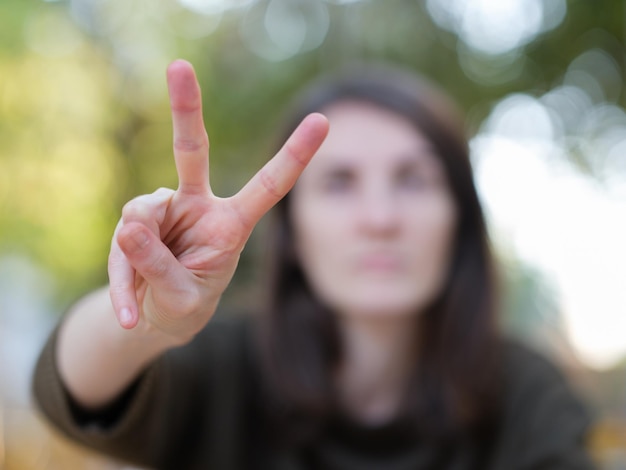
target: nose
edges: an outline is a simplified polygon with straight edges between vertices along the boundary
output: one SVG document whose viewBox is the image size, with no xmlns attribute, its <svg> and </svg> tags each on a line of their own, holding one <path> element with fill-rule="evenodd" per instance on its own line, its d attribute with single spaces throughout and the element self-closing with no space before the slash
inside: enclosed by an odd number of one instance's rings
<svg viewBox="0 0 626 470">
<path fill-rule="evenodd" d="M 377 188 L 371 188 L 363 194 L 360 199 L 359 216 L 359 225 L 361 230 L 368 235 L 377 236 L 389 236 L 395 234 L 400 227 L 400 205 L 394 196 L 394 191 L 382 185 Z"/>
</svg>

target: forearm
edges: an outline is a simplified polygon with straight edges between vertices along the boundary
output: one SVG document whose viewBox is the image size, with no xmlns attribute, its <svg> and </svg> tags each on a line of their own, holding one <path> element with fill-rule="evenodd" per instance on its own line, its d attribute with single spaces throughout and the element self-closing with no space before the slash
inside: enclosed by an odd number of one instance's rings
<svg viewBox="0 0 626 470">
<path fill-rule="evenodd" d="M 114 399 L 137 377 L 147 364 L 167 350 L 180 344 L 176 339 L 149 328 L 142 322 L 131 330 L 125 330 L 118 323 L 112 308 L 107 289 L 100 289 L 82 299 L 71 309 L 60 328 L 56 353 L 56 358 L 60 376 L 71 395 L 82 407 L 95 409 L 102 406 Z"/>
</svg>

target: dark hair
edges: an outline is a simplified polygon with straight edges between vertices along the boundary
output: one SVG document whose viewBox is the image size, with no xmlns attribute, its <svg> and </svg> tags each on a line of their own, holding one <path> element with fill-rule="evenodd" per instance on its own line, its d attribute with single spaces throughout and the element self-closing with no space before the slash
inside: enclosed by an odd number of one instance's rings
<svg viewBox="0 0 626 470">
<path fill-rule="evenodd" d="M 314 82 L 296 101 L 291 110 L 283 137 L 287 136 L 306 115 L 341 101 L 362 101 L 390 110 L 408 119 L 431 141 L 443 163 L 457 208 L 458 217 L 452 261 L 447 279 L 440 295 L 417 319 L 419 353 L 416 358 L 415 370 L 403 409 L 403 416 L 413 423 L 417 432 L 430 437 L 451 435 L 481 426 L 490 417 L 496 392 L 497 336 L 495 324 L 496 296 L 495 278 L 484 217 L 474 185 L 466 137 L 460 115 L 453 103 L 431 83 L 414 73 L 383 65 L 359 65 Z M 262 324 L 262 364 L 275 405 L 271 412 L 277 420 L 289 423 L 286 433 L 296 439 L 309 437 L 337 407 L 331 374 L 341 359 L 342 347 L 335 316 L 316 299 L 294 254 L 293 232 L 288 215 L 290 200 L 288 195 L 274 209 L 273 264 L 269 274 L 269 306 Z"/>
</svg>

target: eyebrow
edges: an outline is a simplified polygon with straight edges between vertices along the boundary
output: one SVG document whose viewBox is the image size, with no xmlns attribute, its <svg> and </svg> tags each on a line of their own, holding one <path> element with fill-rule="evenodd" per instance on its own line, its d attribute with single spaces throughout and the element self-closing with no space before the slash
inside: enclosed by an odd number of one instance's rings
<svg viewBox="0 0 626 470">
<path fill-rule="evenodd" d="M 421 147 L 418 152 L 414 150 L 402 153 L 397 155 L 397 158 L 399 165 L 404 166 L 415 166 L 413 165 L 431 167 L 443 170 L 444 166 L 443 161 L 433 146 L 429 145 Z"/>
<path fill-rule="evenodd" d="M 445 173 L 445 167 L 441 159 L 436 153 L 423 151 L 417 152 L 408 151 L 397 154 L 393 157 L 394 161 L 392 172 L 405 171 L 413 169 Z M 358 158 L 351 156 L 347 158 L 342 158 L 341 154 L 328 154 L 329 159 L 319 169 L 319 174 L 324 176 L 333 175 L 349 175 L 359 168 Z"/>
</svg>

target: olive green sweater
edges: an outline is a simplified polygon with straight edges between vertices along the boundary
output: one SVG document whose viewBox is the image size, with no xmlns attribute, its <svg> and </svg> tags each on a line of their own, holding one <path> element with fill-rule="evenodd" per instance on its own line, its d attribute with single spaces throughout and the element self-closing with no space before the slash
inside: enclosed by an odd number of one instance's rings
<svg viewBox="0 0 626 470">
<path fill-rule="evenodd" d="M 258 369 L 248 320 L 235 316 L 213 321 L 188 345 L 168 352 L 149 367 L 114 405 L 95 416 L 86 414 L 75 405 L 61 382 L 55 362 L 56 331 L 50 338 L 41 355 L 34 375 L 33 388 L 36 400 L 42 412 L 61 432 L 84 445 L 123 461 L 153 469 L 265 469 L 288 470 L 320 469 L 337 470 L 414 470 L 431 469 L 454 470 L 582 470 L 594 468 L 585 450 L 585 440 L 590 421 L 587 412 L 559 372 L 545 359 L 519 345 L 508 343 L 504 350 L 505 377 L 502 404 L 496 429 L 491 435 L 469 441 L 442 441 L 418 439 L 396 422 L 376 427 L 364 426 L 339 415 L 330 423 L 320 437 L 303 448 L 279 449 L 271 445 L 260 407 L 256 376 Z"/>
</svg>

